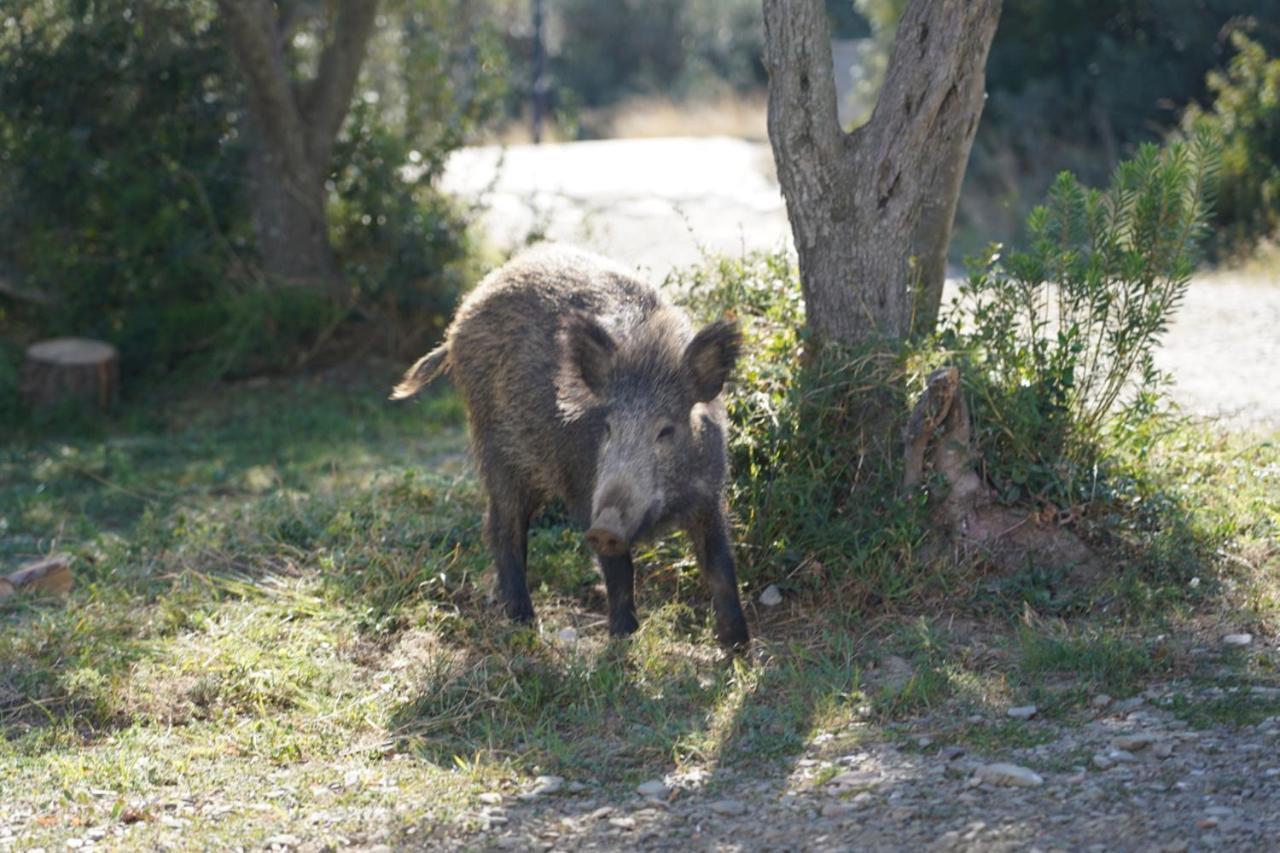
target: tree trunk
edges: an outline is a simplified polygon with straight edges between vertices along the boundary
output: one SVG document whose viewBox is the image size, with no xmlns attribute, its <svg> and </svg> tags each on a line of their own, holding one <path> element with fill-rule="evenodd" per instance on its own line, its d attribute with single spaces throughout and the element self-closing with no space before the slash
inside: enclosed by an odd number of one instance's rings
<svg viewBox="0 0 1280 853">
<path fill-rule="evenodd" d="M 1001 0 L 912 0 L 898 25 L 883 88 L 869 123 L 849 133 L 838 125 L 829 26 L 822 0 L 764 0 L 765 64 L 769 73 L 769 133 L 798 253 L 807 322 L 816 343 L 858 344 L 875 339 L 898 339 L 932 330 L 936 321 L 945 277 L 946 256 L 959 190 L 985 95 L 985 63 L 999 16 Z"/>
<path fill-rule="evenodd" d="M 328 238 L 324 185 L 334 141 L 348 111 L 377 13 L 377 0 L 338 0 L 325 29 L 326 44 L 320 54 L 314 78 L 295 81 L 288 64 L 286 47 L 302 18 L 315 12 L 308 4 L 267 0 L 218 0 L 229 44 L 245 79 L 252 140 L 250 169 L 252 217 L 266 276 L 282 283 L 329 287 L 338 279 L 338 270 Z"/>
<path fill-rule="evenodd" d="M 249 164 L 251 213 L 253 227 L 265 273 L 275 281 L 291 284 L 312 284 L 323 287 L 338 279 L 338 266 L 328 239 L 323 172 L 317 176 L 314 165 L 290 163 L 260 136 L 252 142 Z"/>
</svg>

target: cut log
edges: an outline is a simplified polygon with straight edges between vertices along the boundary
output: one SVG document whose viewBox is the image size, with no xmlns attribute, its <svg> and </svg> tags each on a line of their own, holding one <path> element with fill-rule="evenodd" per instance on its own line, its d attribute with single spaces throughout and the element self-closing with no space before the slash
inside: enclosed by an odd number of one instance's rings
<svg viewBox="0 0 1280 853">
<path fill-rule="evenodd" d="M 21 383 L 21 392 L 28 406 L 33 409 L 44 409 L 70 401 L 77 401 L 102 411 L 108 410 L 119 394 L 119 357 L 115 347 L 104 342 L 80 338 L 60 338 L 36 343 L 27 348 Z"/>
<path fill-rule="evenodd" d="M 70 569 L 71 557 L 66 554 L 57 554 L 29 564 L 5 577 L 0 577 L 0 601 L 19 592 L 41 592 L 53 594 L 65 594 L 71 590 L 74 582 Z"/>
</svg>

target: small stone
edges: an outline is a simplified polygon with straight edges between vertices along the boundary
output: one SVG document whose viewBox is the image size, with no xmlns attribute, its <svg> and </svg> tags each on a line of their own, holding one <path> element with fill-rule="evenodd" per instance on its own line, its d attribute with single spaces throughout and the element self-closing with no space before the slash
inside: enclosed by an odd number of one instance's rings
<svg viewBox="0 0 1280 853">
<path fill-rule="evenodd" d="M 518 798 L 523 801 L 529 802 L 545 796 L 557 794 L 562 790 L 565 780 L 558 776 L 538 776 L 534 782 L 534 786 L 530 791 L 519 794 Z"/>
<path fill-rule="evenodd" d="M 500 805 L 503 799 L 501 794 L 496 792 L 483 792 L 478 797 L 479 801 L 487 805 Z"/>
<path fill-rule="evenodd" d="M 578 638 L 578 633 L 576 629 L 572 627 L 566 627 L 557 632 L 557 639 L 566 644 L 572 644 L 577 642 Z"/>
<path fill-rule="evenodd" d="M 1112 697 L 1107 694 L 1104 693 L 1093 696 L 1090 702 L 1091 706 L 1099 709 L 1104 708 L 1112 702 Z"/>
<path fill-rule="evenodd" d="M 1116 713 L 1121 715 L 1126 714 L 1140 707 L 1144 704 L 1145 700 L 1142 696 L 1135 696 L 1128 699 L 1122 700 L 1116 703 L 1112 710 Z"/>
<path fill-rule="evenodd" d="M 1127 750 L 1119 749 L 1113 749 L 1108 752 L 1106 757 L 1111 760 L 1113 764 L 1131 764 L 1137 762 L 1137 757 Z"/>
<path fill-rule="evenodd" d="M 300 846 L 302 842 L 300 838 L 291 834 L 280 834 L 269 837 L 265 841 L 265 846 L 269 848 L 272 847 L 284 847 L 288 848 Z"/>
<path fill-rule="evenodd" d="M 1172 756 L 1174 749 L 1172 742 L 1166 741 L 1161 741 L 1156 743 L 1152 747 L 1152 754 L 1159 759 L 1166 759 Z"/>
<path fill-rule="evenodd" d="M 1140 751 L 1157 742 L 1158 738 L 1149 734 L 1134 734 L 1132 735 L 1123 735 L 1112 739 L 1111 744 L 1114 749 L 1126 751 L 1130 753 Z"/>
<path fill-rule="evenodd" d="M 780 605 L 783 599 L 781 592 L 776 585 L 770 584 L 764 589 L 759 597 L 760 603 L 771 608 Z"/>
<path fill-rule="evenodd" d="M 831 802 L 823 805 L 820 812 L 822 817 L 827 818 L 833 818 L 842 816 L 852 812 L 854 808 L 850 803 L 842 802 Z"/>
<path fill-rule="evenodd" d="M 717 800 L 709 805 L 710 810 L 718 814 L 726 816 L 738 816 L 744 814 L 747 810 L 745 804 L 738 800 L 731 799 Z"/>
<path fill-rule="evenodd" d="M 1016 765 L 1004 763 L 997 763 L 980 766 L 975 774 L 979 781 L 1000 785 L 1026 787 L 1035 787 L 1043 784 L 1043 778 L 1030 769 Z"/>
<path fill-rule="evenodd" d="M 1220 821 L 1214 817 L 1206 817 L 1199 821 L 1197 825 L 1199 829 L 1209 829 L 1216 828 Z"/>
<path fill-rule="evenodd" d="M 949 746 L 940 750 L 938 754 L 941 759 L 947 762 L 953 761 L 967 754 L 964 748 L 957 746 Z"/>
<path fill-rule="evenodd" d="M 1252 635 L 1248 633 L 1237 633 L 1224 635 L 1222 639 L 1223 644 L 1231 646 L 1241 647 L 1250 645 L 1253 639 Z"/>
<path fill-rule="evenodd" d="M 875 798 L 871 793 L 865 792 L 861 792 L 853 797 L 849 802 L 854 808 L 864 808 L 869 806 L 874 802 Z"/>
<path fill-rule="evenodd" d="M 664 781 L 656 779 L 639 784 L 636 789 L 637 793 L 644 797 L 661 799 L 665 799 L 670 793 L 670 789 Z"/>
<path fill-rule="evenodd" d="M 1033 705 L 1027 705 L 1025 706 L 1018 706 L 1010 707 L 1007 711 L 1007 715 L 1014 719 L 1026 720 L 1035 716 L 1038 710 L 1037 706 Z"/>
<path fill-rule="evenodd" d="M 1114 766 L 1115 762 L 1110 759 L 1106 754 L 1098 753 L 1092 756 L 1092 764 L 1097 768 L 1101 770 L 1107 770 Z"/>
</svg>

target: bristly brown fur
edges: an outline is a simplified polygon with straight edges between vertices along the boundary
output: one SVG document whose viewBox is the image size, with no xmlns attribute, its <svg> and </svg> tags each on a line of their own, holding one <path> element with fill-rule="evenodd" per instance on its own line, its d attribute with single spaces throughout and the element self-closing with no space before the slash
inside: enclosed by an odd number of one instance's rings
<svg viewBox="0 0 1280 853">
<path fill-rule="evenodd" d="M 461 304 L 441 346 L 412 367 L 392 394 L 397 399 L 410 396 L 447 368 L 465 400 L 474 454 L 490 501 L 486 529 L 498 568 L 504 603 L 513 619 L 533 618 L 524 579 L 527 527 L 532 514 L 548 500 L 561 499 L 577 524 L 589 526 L 598 483 L 626 483 L 642 513 L 631 527 L 638 538 L 678 525 L 698 532 L 700 561 L 713 572 L 720 632 L 727 642 L 745 642 L 746 630 L 739 607 L 723 511 L 723 493 L 727 467 L 725 411 L 718 397 L 741 345 L 735 325 L 715 323 L 696 334 L 686 314 L 665 302 L 657 290 L 601 257 L 560 247 L 542 245 L 492 272 Z M 635 629 L 621 610 L 610 630 Z M 615 435 L 604 452 L 610 421 Z M 666 435 L 658 452 L 658 432 Z"/>
</svg>

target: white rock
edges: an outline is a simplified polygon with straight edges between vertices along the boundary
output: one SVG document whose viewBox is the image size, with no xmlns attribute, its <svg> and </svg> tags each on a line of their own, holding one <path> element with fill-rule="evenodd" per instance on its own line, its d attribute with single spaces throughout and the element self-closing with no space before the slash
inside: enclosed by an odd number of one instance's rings
<svg viewBox="0 0 1280 853">
<path fill-rule="evenodd" d="M 1252 635 L 1248 633 L 1239 633 L 1235 634 L 1228 634 L 1222 637 L 1222 641 L 1225 645 L 1241 647 L 1250 645 L 1253 639 Z"/>
<path fill-rule="evenodd" d="M 496 792 L 483 792 L 478 797 L 479 801 L 487 805 L 497 805 L 501 803 L 503 798 L 501 794 Z"/>
<path fill-rule="evenodd" d="M 1152 752 L 1157 758 L 1166 759 L 1172 756 L 1174 749 L 1172 743 L 1165 741 L 1156 742 L 1152 747 Z"/>
<path fill-rule="evenodd" d="M 642 796 L 660 799 L 665 799 L 670 793 L 670 789 L 664 781 L 656 779 L 642 783 L 636 787 L 636 792 Z"/>
<path fill-rule="evenodd" d="M 1111 760 L 1113 764 L 1131 764 L 1137 762 L 1137 757 L 1127 750 L 1119 749 L 1112 749 L 1107 753 L 1106 757 Z"/>
<path fill-rule="evenodd" d="M 976 777 L 982 782 L 993 784 L 1010 786 L 1031 787 L 1043 785 L 1043 778 L 1030 769 L 1016 765 L 1004 763 L 996 763 L 980 766 L 976 772 Z"/>
<path fill-rule="evenodd" d="M 1112 697 L 1104 693 L 1093 696 L 1089 703 L 1096 708 L 1104 708 L 1112 702 Z"/>
<path fill-rule="evenodd" d="M 569 644 L 577 642 L 578 638 L 578 633 L 576 629 L 572 627 L 566 627 L 557 632 L 557 639 L 564 643 Z"/>
<path fill-rule="evenodd" d="M 781 604 L 783 599 L 781 592 L 776 585 L 770 584 L 764 589 L 759 597 L 760 603 L 769 607 L 773 607 Z"/>
<path fill-rule="evenodd" d="M 1097 753 L 1092 758 L 1092 764 L 1100 770 L 1107 770 L 1114 766 L 1115 763 L 1106 755 L 1101 753 Z"/>
<path fill-rule="evenodd" d="M 710 804 L 709 808 L 715 813 L 726 816 L 736 816 L 744 814 L 747 810 L 745 804 L 738 800 L 730 799 L 725 799 L 716 801 Z"/>
<path fill-rule="evenodd" d="M 545 796 L 557 794 L 562 790 L 565 781 L 562 777 L 546 775 L 537 777 L 534 782 L 534 787 L 529 791 L 518 795 L 519 799 L 527 802 Z"/>
<path fill-rule="evenodd" d="M 289 834 L 280 834 L 269 837 L 265 841 L 265 847 L 285 847 L 289 848 L 298 846 L 302 843 L 300 837 Z"/>
<path fill-rule="evenodd" d="M 1037 705 L 1028 705 L 1026 706 L 1018 706 L 1010 707 L 1007 711 L 1008 716 L 1015 719 L 1025 720 L 1034 717 L 1038 711 Z"/>
</svg>

